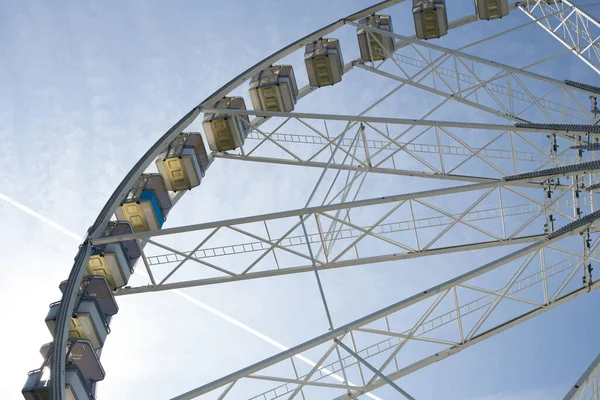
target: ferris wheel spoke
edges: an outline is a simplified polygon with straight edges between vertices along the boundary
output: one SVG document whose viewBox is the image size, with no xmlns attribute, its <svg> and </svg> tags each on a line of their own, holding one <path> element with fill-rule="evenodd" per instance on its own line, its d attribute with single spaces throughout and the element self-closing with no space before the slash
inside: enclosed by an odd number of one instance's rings
<svg viewBox="0 0 600 400">
<path fill-rule="evenodd" d="M 575 100 L 569 95 L 569 103 L 564 105 L 557 101 L 551 101 L 543 98 L 549 94 L 535 96 L 529 95 L 524 91 L 520 91 L 511 88 L 510 82 L 515 80 L 516 75 L 508 72 L 500 73 L 491 79 L 484 80 L 477 78 L 478 83 L 474 83 L 468 88 L 458 86 L 453 90 L 443 90 L 429 83 L 423 79 L 419 81 L 411 81 L 396 74 L 371 67 L 363 63 L 356 63 L 356 67 L 428 92 L 451 99 L 457 102 L 503 118 L 519 122 L 523 121 L 523 114 L 533 107 L 542 111 L 552 123 L 558 117 L 562 120 L 570 118 L 579 121 L 590 122 L 591 114 L 579 99 Z M 470 83 L 471 76 L 460 73 L 456 74 L 454 70 L 443 68 L 442 73 L 452 74 L 458 77 L 463 81 Z M 514 108 L 515 103 L 527 103 L 520 111 Z M 477 96 L 481 90 L 485 91 L 490 96 Z M 493 82 L 503 80 L 508 82 L 504 85 Z M 571 89 L 559 88 L 567 93 L 571 93 Z M 487 97 L 492 97 L 494 102 L 486 101 Z M 550 93 L 561 93 L 557 90 Z M 503 95 L 499 98 L 496 93 Z M 557 117 L 552 117 L 552 113 Z"/>
<path fill-rule="evenodd" d="M 283 250 L 304 260 L 313 261 L 312 255 L 305 252 L 306 243 L 318 245 L 325 255 L 325 260 L 315 259 L 318 270 L 323 270 L 414 258 L 526 243 L 539 239 L 545 235 L 522 235 L 527 230 L 541 233 L 545 213 L 551 212 L 570 223 L 574 218 L 562 212 L 561 207 L 568 209 L 572 207 L 571 200 L 563 200 L 564 195 L 570 193 L 573 182 L 550 201 L 544 202 L 508 187 L 501 188 L 510 191 L 530 203 L 512 206 L 502 204 L 501 208 L 476 210 L 477 206 L 498 188 L 488 188 L 466 205 L 464 211 L 458 214 L 451 214 L 423 198 L 401 199 L 390 204 L 391 208 L 380 217 L 375 217 L 372 225 L 365 227 L 358 226 L 352 223 L 350 217 L 356 211 L 354 207 L 345 207 L 347 219 L 328 213 L 339 209 L 328 210 L 324 207 L 315 207 L 313 212 L 298 210 L 304 221 L 314 221 L 305 235 L 298 231 L 299 222 L 295 222 L 280 238 L 267 240 L 243 228 L 244 223 L 216 223 L 259 241 L 235 243 L 226 246 L 197 248 L 193 251 L 177 251 L 147 257 L 149 264 L 155 267 L 178 263 L 167 276 L 171 276 L 185 261 L 192 260 L 216 269 L 220 268 L 201 259 L 214 258 L 221 260 L 230 255 L 260 253 L 258 257 L 248 260 L 249 265 L 240 273 L 224 270 L 228 275 L 203 278 L 201 273 L 183 280 L 166 283 L 164 278 L 160 285 L 123 289 L 118 294 L 129 294 L 168 290 L 178 288 L 218 284 L 242 280 L 257 279 L 307 272 L 312 269 L 312 264 L 308 265 L 277 261 L 275 250 Z M 442 238 L 453 241 L 453 228 L 459 224 L 482 235 L 481 240 L 438 247 L 431 247 Z M 413 201 L 422 207 L 421 213 L 429 210 L 429 217 L 418 219 L 407 220 L 399 222 L 388 219 L 400 210 L 405 215 L 414 209 Z M 390 249 L 374 255 L 361 255 L 359 249 L 373 246 L 373 241 L 385 244 Z M 419 232 L 436 227 L 443 228 L 424 246 L 420 246 Z M 253 268 L 270 253 L 274 254 L 275 264 L 263 265 L 260 272 L 251 272 Z M 186 228 L 175 228 L 178 232 L 201 231 L 213 227 L 191 226 Z M 273 221 L 271 216 L 267 215 L 258 220 L 252 216 L 247 220 L 264 222 Z M 405 236 L 395 238 L 396 233 L 414 233 L 413 239 Z M 104 239 L 112 241 L 129 239 L 125 236 Z M 590 201 L 582 200 L 579 207 L 589 207 Z M 486 227 L 478 226 L 477 221 L 488 221 Z M 514 219 L 524 215 L 530 216 L 527 220 Z M 506 222 L 511 222 L 511 232 L 507 231 Z M 278 224 L 287 220 L 275 218 Z M 160 248 L 170 248 L 157 243 Z M 550 227 L 546 227 L 549 233 L 553 232 Z M 484 238 L 494 239 L 485 242 Z"/>
<path fill-rule="evenodd" d="M 420 72 L 429 69 L 438 76 L 445 76 L 456 80 L 456 85 L 449 85 L 449 81 L 444 80 L 446 88 L 433 86 L 422 78 L 417 81 L 369 66 L 359 61 L 355 62 L 355 66 L 431 92 L 440 95 L 452 96 L 458 101 L 513 120 L 520 111 L 514 110 L 515 100 L 533 105 L 553 121 L 554 117 L 560 115 L 563 119 L 568 116 L 583 121 L 591 121 L 590 111 L 574 100 L 565 104 L 559 96 L 564 92 L 570 93 L 581 88 L 568 85 L 564 82 L 533 73 L 521 68 L 516 68 L 457 51 L 377 29 L 368 27 L 365 28 L 387 36 L 391 36 L 401 40 L 410 40 L 413 47 L 425 46 L 446 56 L 445 60 L 435 54 L 422 60 L 397 52 L 392 55 L 395 61 L 420 68 Z M 541 95 L 532 93 L 532 84 L 524 84 L 525 79 L 529 82 L 537 82 L 539 89 L 549 88 L 557 93 L 556 99 L 545 99 Z M 468 102 L 468 98 L 483 90 L 492 101 L 481 105 L 478 100 Z M 497 72 L 490 78 L 485 76 L 490 75 L 490 67 Z M 462 82 L 466 87 L 459 87 Z"/>
<path fill-rule="evenodd" d="M 486 177 L 480 177 L 452 174 L 460 168 L 471 170 L 470 163 L 483 162 L 497 172 L 494 177 L 506 175 L 506 171 L 500 165 L 490 159 L 511 159 L 515 168 L 518 161 L 528 161 L 533 163 L 531 169 L 538 170 L 550 164 L 555 165 L 573 163 L 573 158 L 566 156 L 566 149 L 558 153 L 543 149 L 529 137 L 531 133 L 564 136 L 573 141 L 574 135 L 579 134 L 576 140 L 581 143 L 580 136 L 598 137 L 600 133 L 597 126 L 589 125 L 559 124 L 518 124 L 514 126 L 508 125 L 463 123 L 444 121 L 410 120 L 390 118 L 373 118 L 361 116 L 353 116 L 302 114 L 302 117 L 325 121 L 344 121 L 363 124 L 359 130 L 360 139 L 337 137 L 336 147 L 344 153 L 344 160 L 341 164 L 333 162 L 334 158 L 324 159 L 317 156 L 332 145 L 331 141 L 320 136 L 316 136 L 305 133 L 276 133 L 271 139 L 281 146 L 292 148 L 307 147 L 302 151 L 304 155 L 303 159 L 242 154 L 213 153 L 213 157 L 258 162 L 302 166 L 309 166 L 322 169 L 366 170 L 371 173 L 429 177 L 436 179 L 444 179 L 472 181 L 485 181 Z M 415 172 L 415 166 L 411 165 L 411 171 L 400 168 L 402 163 L 395 158 L 404 152 L 418 162 L 422 169 Z M 514 150 L 514 136 L 530 147 L 530 152 Z M 487 132 L 492 138 L 482 145 L 468 142 L 477 139 Z M 440 136 L 446 137 L 459 145 L 440 145 Z M 435 127 L 436 142 L 433 138 L 419 140 Z M 494 143 L 498 143 L 507 133 L 511 135 L 511 141 L 491 147 Z M 412 129 L 414 131 L 409 140 L 400 142 L 398 138 L 403 136 Z M 467 134 L 470 129 L 484 131 L 477 137 Z M 437 154 L 440 158 L 435 161 L 426 154 Z M 264 113 L 274 117 L 286 113 Z M 399 134 L 391 134 L 389 130 L 396 131 L 402 129 Z M 456 161 L 457 157 L 463 158 L 460 162 Z M 586 155 L 584 159 L 590 159 L 590 155 Z"/>
<path fill-rule="evenodd" d="M 525 70 L 510 66 L 506 64 L 500 63 L 467 53 L 447 48 L 428 41 L 419 40 L 415 38 L 402 35 L 392 32 L 383 30 L 348 20 L 346 24 L 374 33 L 393 38 L 397 40 L 408 42 L 415 46 L 419 46 L 424 48 L 428 48 L 446 54 L 450 54 L 456 57 L 460 57 L 474 62 L 487 65 L 494 68 L 498 68 L 518 75 L 560 86 L 564 88 L 566 85 L 564 82 Z"/>
<path fill-rule="evenodd" d="M 343 164 L 336 164 L 332 163 L 328 165 L 326 162 L 309 161 L 296 161 L 277 158 L 252 156 L 252 157 L 237 155 L 216 153 L 213 157 L 218 158 L 250 162 L 308 167 L 322 169 L 328 166 L 328 169 L 337 170 L 354 171 L 358 173 L 367 172 L 375 174 L 416 177 L 429 179 L 453 181 L 472 182 L 489 182 L 498 177 L 480 176 L 475 176 L 446 173 L 436 173 L 418 170 L 411 170 L 399 168 L 393 164 L 388 167 L 380 167 L 376 166 L 365 168 L 362 166 Z M 513 156 L 510 150 L 496 149 L 490 149 L 490 154 L 494 154 L 497 158 L 506 157 L 515 161 L 525 158 L 527 159 L 522 161 L 531 161 L 535 153 L 515 152 Z M 568 158 L 551 158 L 550 156 L 544 161 L 541 156 L 534 162 L 540 162 L 539 166 L 534 168 L 535 171 L 547 169 L 548 164 L 556 164 L 562 166 L 568 163 L 572 163 L 574 159 Z M 438 154 L 439 147 L 435 144 L 427 144 L 423 143 L 414 145 L 422 150 L 422 152 L 432 154 Z M 460 155 L 469 158 L 468 149 L 456 147 L 449 147 L 443 150 L 448 150 L 448 155 Z M 529 187 L 537 187 L 527 182 L 521 182 L 518 186 Z"/>
<path fill-rule="evenodd" d="M 318 266 L 318 270 L 330 270 L 358 266 L 365 266 L 378 263 L 418 258 L 444 254 L 448 254 L 506 246 L 525 244 L 543 238 L 544 234 L 517 237 L 510 239 L 482 242 L 476 242 L 447 247 L 443 247 L 413 252 L 397 252 L 367 257 L 352 257 L 336 262 L 326 262 Z M 313 270 L 312 264 L 297 266 L 288 266 L 282 265 L 278 268 L 274 268 L 253 272 L 228 276 L 223 275 L 216 277 L 183 280 L 174 282 L 168 282 L 161 284 L 122 288 L 116 291 L 115 296 L 165 291 L 169 290 L 212 285 L 248 280 L 261 279 L 309 272 Z M 175 253 L 170 253 L 163 257 L 173 257 Z"/>
<path fill-rule="evenodd" d="M 505 130 L 534 133 L 559 133 L 565 135 L 569 133 L 590 133 L 594 135 L 600 135 L 600 127 L 590 123 L 584 124 L 563 124 L 541 123 L 521 122 L 514 125 L 510 125 L 494 123 L 478 123 L 459 121 L 448 121 L 371 116 L 365 115 L 349 115 L 294 112 L 286 112 L 254 110 L 225 109 L 213 108 L 204 108 L 201 112 L 219 114 L 224 113 L 238 116 L 239 115 L 264 117 L 301 118 L 312 120 L 381 124 L 434 127 L 441 127 L 489 130 Z M 574 138 L 567 136 L 570 140 Z M 587 96 L 586 92 L 581 92 Z"/>
<path fill-rule="evenodd" d="M 224 246 L 200 248 L 193 252 L 184 252 L 185 256 L 178 253 L 166 253 L 157 255 L 147 256 L 148 264 L 152 266 L 182 262 L 190 253 L 194 255 L 190 260 L 218 257 L 234 254 L 239 254 L 262 251 L 269 249 L 264 242 L 254 242 L 240 242 Z M 363 231 L 369 230 L 381 234 L 404 231 L 418 230 L 448 225 L 459 216 L 454 215 L 449 218 L 438 216 L 384 223 L 376 227 L 370 226 L 358 230 L 351 228 L 336 229 L 336 234 L 344 239 L 349 239 L 359 237 Z M 544 209 L 544 205 L 537 205 L 532 203 L 495 208 L 489 208 L 472 212 L 466 215 L 464 219 L 470 222 L 497 219 L 504 219 L 511 216 L 529 215 Z M 301 235 L 291 235 L 287 232 L 277 242 L 283 246 L 304 246 Z M 324 233 L 318 222 L 316 233 L 309 233 L 309 243 L 324 245 L 325 241 Z M 571 208 L 568 199 L 563 207 Z M 320 221 L 319 214 L 316 220 Z"/>
<path fill-rule="evenodd" d="M 549 34 L 584 62 L 597 73 L 600 74 L 600 42 L 600 25 L 597 21 L 581 9 L 584 7 L 578 7 L 566 0 L 558 2 L 548 2 L 541 0 L 529 0 L 517 6 L 522 12 L 533 20 Z"/>
<path fill-rule="evenodd" d="M 189 399 L 212 392 L 234 381 L 241 385 L 242 379 L 295 357 L 301 356 L 310 350 L 313 354 L 325 344 L 344 343 L 343 336 L 352 331 L 354 335 L 361 335 L 363 343 L 368 343 L 370 338 L 372 344 L 355 352 L 374 366 L 381 373 L 386 370 L 386 380 L 374 373 L 363 387 L 354 390 L 356 395 L 363 394 L 432 364 L 564 303 L 600 286 L 597 281 L 586 287 L 576 287 L 568 293 L 553 296 L 545 303 L 542 289 L 536 292 L 541 300 L 532 304 L 531 295 L 517 302 L 522 305 L 517 312 L 499 312 L 499 304 L 518 298 L 521 291 L 539 286 L 544 281 L 563 276 L 566 271 L 581 270 L 583 256 L 575 257 L 566 266 L 545 264 L 540 261 L 540 257 L 547 257 L 540 250 L 587 231 L 600 217 L 600 212 L 597 211 L 565 226 L 555 233 L 526 247 L 450 280 L 313 339 L 216 381 L 188 392 L 177 398 Z M 402 356 L 402 350 L 413 337 L 436 346 L 433 354 L 411 363 Z M 454 322 L 458 339 L 458 320 L 462 320 L 462 329 L 467 323 L 468 333 L 461 339 L 445 340 L 430 333 L 440 326 L 435 322 L 451 316 L 443 325 Z M 351 355 L 346 358 L 320 367 L 321 375 L 314 380 L 330 380 L 342 364 L 349 372 L 359 361 Z M 484 288 L 485 276 L 501 267 L 514 269 L 505 279 L 503 288 L 493 290 Z M 381 344 L 379 322 L 387 318 L 395 326 L 405 325 L 411 318 L 416 322 L 407 330 L 396 327 L 388 330 L 389 338 Z M 297 388 L 290 383 L 261 394 L 274 399 L 287 395 Z M 478 293 L 484 292 L 484 296 L 473 300 L 467 293 L 472 290 Z M 600 240 L 597 236 L 589 252 L 595 252 Z M 422 310 L 427 305 L 425 312 L 408 313 L 412 306 Z M 399 360 L 399 369 L 392 362 L 394 358 Z M 545 274 L 541 275 L 540 265 L 545 266 Z M 533 275 L 524 276 L 526 271 L 535 271 Z M 498 286 L 499 280 L 494 278 L 494 284 Z M 459 294 L 452 300 L 455 290 Z M 376 358 L 374 353 L 385 356 Z M 440 351 L 440 344 L 445 348 Z M 369 352 L 371 348 L 378 351 Z"/>
<path fill-rule="evenodd" d="M 407 200 L 471 192 L 499 187 L 520 186 L 524 183 L 528 183 L 533 187 L 542 188 L 542 182 L 558 177 L 575 176 L 583 177 L 596 170 L 600 169 L 600 161 L 587 162 L 532 172 L 518 174 L 497 179 L 491 179 L 487 182 L 455 186 L 418 192 L 360 200 L 349 202 L 324 205 L 240 218 L 222 221 L 218 221 L 172 228 L 166 228 L 159 231 L 151 231 L 99 238 L 92 240 L 95 245 L 127 240 L 161 236 L 179 233 L 225 226 L 246 224 L 266 220 L 271 220 L 331 211 L 372 206 L 372 205 L 394 203 Z M 556 184 L 556 188 L 565 188 L 565 186 Z M 528 199 L 534 200 L 527 196 Z"/>
</svg>

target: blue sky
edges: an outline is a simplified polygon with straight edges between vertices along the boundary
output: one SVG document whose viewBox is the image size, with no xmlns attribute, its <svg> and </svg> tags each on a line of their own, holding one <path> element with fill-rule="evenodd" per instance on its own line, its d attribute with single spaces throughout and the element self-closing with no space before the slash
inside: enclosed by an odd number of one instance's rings
<svg viewBox="0 0 600 400">
<path fill-rule="evenodd" d="M 120 179 L 155 140 L 192 107 L 249 66 L 305 34 L 368 5 L 370 1 L 228 1 L 209 5 L 193 1 L 178 1 L 168 5 L 159 1 L 52 2 L 0 0 L 0 159 L 4 160 L 0 183 L 0 192 L 82 236 Z M 173 396 L 275 353 L 278 349 L 170 292 L 119 298 L 120 310 L 102 358 L 108 376 L 99 389 L 100 399 L 161 399 Z M 560 398 L 599 352 L 593 308 L 600 295 L 593 292 L 398 382 L 417 398 L 499 400 Z M 0 332 L 0 350 L 9 361 L 1 365 L 0 398 L 17 399 L 28 370 L 40 366 L 39 346 L 51 339 L 43 322 L 48 304 L 60 298 L 58 284 L 67 277 L 78 242 L 0 200 L 2 268 L 0 314 L 8 327 Z M 180 204 L 168 221 L 169 226 L 261 213 L 302 206 L 319 172 L 216 160 L 202 186 Z M 193 289 L 186 293 L 289 346 L 328 330 L 312 276 L 306 274 L 269 281 Z M 419 263 L 405 263 L 400 269 L 386 264 L 322 274 L 336 325 L 346 322 L 452 276 L 454 269 L 427 267 L 422 274 L 408 271 Z M 358 111 L 384 89 L 392 88 L 388 82 L 353 71 L 345 84 L 330 89 L 298 109 L 344 114 Z M 563 50 L 534 25 L 499 45 L 474 47 L 473 53 L 518 66 Z M 528 21 L 516 11 L 507 20 L 475 24 L 452 33 L 437 43 L 455 48 L 497 30 Z M 535 69 L 558 79 L 574 79 L 594 84 L 598 79 L 574 57 L 564 57 Z M 429 100 L 414 91 L 380 111 L 398 117 L 420 117 L 419 105 Z M 402 34 L 413 34 L 407 6 L 396 7 L 395 30 Z M 476 261 L 474 267 L 501 252 L 447 258 L 457 264 Z M 450 20 L 471 12 L 472 1 L 456 1 L 450 11 Z M 343 33 L 346 61 L 357 52 L 348 27 Z M 447 118 L 480 118 L 462 109 L 448 109 L 438 114 Z M 352 83 L 363 90 L 353 101 L 338 101 L 351 93 Z M 382 186 L 372 182 L 367 193 L 375 195 Z M 437 183 L 410 181 L 422 189 Z M 433 258 L 424 262 L 441 266 L 445 260 Z M 134 277 L 132 282 L 143 284 L 143 277 Z M 302 73 L 299 84 L 307 82 Z"/>
</svg>

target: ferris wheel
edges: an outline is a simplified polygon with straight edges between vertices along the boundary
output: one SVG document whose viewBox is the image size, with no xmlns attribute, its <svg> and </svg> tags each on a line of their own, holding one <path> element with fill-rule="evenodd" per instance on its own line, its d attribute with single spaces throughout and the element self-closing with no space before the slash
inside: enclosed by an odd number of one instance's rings
<svg viewBox="0 0 600 400">
<path fill-rule="evenodd" d="M 598 260 L 600 213 L 597 209 L 600 162 L 595 155 L 600 149 L 597 100 L 600 88 L 566 70 L 563 77 L 543 67 L 565 55 L 580 63 L 582 69 L 600 75 L 600 25 L 585 9 L 565 0 L 475 0 L 470 14 L 451 20 L 453 3 L 444 0 L 383 1 L 332 23 L 279 50 L 243 72 L 188 112 L 143 155 L 114 191 L 81 244 L 68 279 L 61 284 L 62 300 L 51 305 L 46 321 L 54 341 L 42 347 L 43 366 L 29 373 L 22 395 L 28 400 L 94 399 L 105 373 L 100 360 L 120 296 L 238 283 L 245 284 L 282 277 L 311 276 L 327 330 L 295 346 L 215 380 L 187 389 L 173 399 L 347 399 L 418 398 L 403 387 L 401 379 L 600 287 L 593 269 Z M 297 207 L 229 219 L 172 225 L 167 218 L 184 211 L 175 206 L 185 197 L 202 194 L 202 182 L 225 159 L 247 169 L 259 164 L 288 169 L 301 181 L 303 171 L 318 171 Z M 443 269 L 434 285 L 395 299 L 391 304 L 339 325 L 330 298 L 323 275 L 383 263 L 419 268 L 431 262 L 444 263 L 466 253 L 468 264 Z M 553 54 L 540 51 L 507 60 L 496 59 L 494 49 L 525 27 L 536 27 L 539 37 L 554 42 Z M 581 379 L 565 389 L 566 399 L 600 399 L 599 357 L 588 367 L 581 365 Z M 133 272 L 147 275 L 148 285 L 130 285 Z"/>
</svg>

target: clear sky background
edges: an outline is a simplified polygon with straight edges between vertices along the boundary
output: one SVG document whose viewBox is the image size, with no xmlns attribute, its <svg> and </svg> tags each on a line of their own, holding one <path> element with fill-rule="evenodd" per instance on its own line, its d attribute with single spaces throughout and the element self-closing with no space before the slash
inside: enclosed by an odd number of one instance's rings
<svg viewBox="0 0 600 400">
<path fill-rule="evenodd" d="M 0 161 L 0 192 L 82 237 L 121 178 L 156 139 L 192 107 L 249 66 L 305 34 L 371 4 L 366 0 L 246 1 L 199 2 L 193 1 L 0 1 Z M 99 387 L 99 399 L 162 399 L 174 396 L 275 353 L 277 349 L 177 295 L 168 292 L 119 298 L 120 313 L 116 316 L 102 359 L 108 377 Z M 522 400 L 558 398 L 564 395 L 600 350 L 596 307 L 600 294 L 593 292 L 398 382 L 418 399 Z M 76 240 L 0 199 L 0 317 L 0 355 L 0 399 L 18 399 L 28 371 L 41 365 L 38 347 L 52 339 L 44 324 L 48 304 L 61 298 L 57 285 L 68 276 L 78 244 Z M 185 198 L 166 222 L 171 226 L 281 210 L 303 205 L 319 172 L 216 160 L 201 187 Z M 328 330 L 313 276 L 306 274 L 272 280 L 188 290 L 189 295 L 290 346 Z M 420 263 L 383 264 L 322 274 L 337 326 L 451 277 L 461 263 L 475 267 L 501 253 L 491 252 L 429 260 L 421 275 L 411 269 Z M 563 50 L 537 27 L 532 26 L 488 47 L 472 49 L 477 54 L 517 66 Z M 385 88 L 391 88 L 389 82 L 352 71 L 346 79 L 360 89 L 361 96 L 347 97 L 351 90 L 342 84 L 299 106 L 300 110 L 345 114 L 359 111 Z M 472 25 L 452 32 L 439 42 L 454 48 L 496 31 L 528 21 L 516 10 L 507 20 Z M 554 77 L 596 84 L 598 79 L 574 57 L 563 57 L 536 70 Z M 419 103 L 426 100 L 416 95 L 401 98 L 384 110 L 391 116 L 420 118 Z M 408 35 L 413 34 L 408 6 L 396 7 L 395 31 Z M 450 19 L 473 12 L 471 0 L 452 0 Z M 357 54 L 353 30 L 346 29 L 343 44 L 347 61 Z M 131 283 L 144 284 L 144 278 L 137 276 Z M 478 118 L 465 112 L 455 118 Z M 414 188 L 435 184 L 416 182 Z M 307 83 L 302 72 L 298 85 Z"/>
</svg>

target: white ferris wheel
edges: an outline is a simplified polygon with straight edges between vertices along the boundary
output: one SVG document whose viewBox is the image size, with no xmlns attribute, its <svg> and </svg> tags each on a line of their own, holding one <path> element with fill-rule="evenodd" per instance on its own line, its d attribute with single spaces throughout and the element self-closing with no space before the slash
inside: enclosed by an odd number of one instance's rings
<svg viewBox="0 0 600 400">
<path fill-rule="evenodd" d="M 81 244 L 68 279 L 61 284 L 62 300 L 51 305 L 46 321 L 54 341 L 42 347 L 43 365 L 29 374 L 22 393 L 27 400 L 94 400 L 105 371 L 99 359 L 121 296 L 237 284 L 239 288 L 277 279 L 310 279 L 320 308 L 317 312 L 326 328 L 309 339 L 220 378 L 184 389 L 173 399 L 413 399 L 419 397 L 405 388 L 401 379 L 599 288 L 594 269 L 600 244 L 598 208 L 600 132 L 597 103 L 600 89 L 593 81 L 600 72 L 600 24 L 589 15 L 592 4 L 578 6 L 567 0 L 475 0 L 467 15 L 451 18 L 459 2 L 441 0 L 383 1 L 308 34 L 245 70 L 188 112 L 143 155 L 114 191 Z M 248 170 L 259 167 L 283 168 L 303 183 L 302 194 L 272 212 L 222 219 L 217 214 L 202 222 L 168 223 L 173 214 L 185 221 L 185 208 L 203 201 L 202 183 L 225 161 Z M 404 271 L 393 281 L 378 277 L 389 304 L 348 320 L 337 316 L 331 289 L 323 281 L 351 269 L 369 270 L 379 263 Z M 600 399 L 599 357 L 588 367 L 581 365 L 581 379 L 565 389 L 565 399 Z M 423 270 L 435 274 L 429 286 L 413 292 L 394 290 Z M 510 45 L 509 37 L 531 43 L 532 52 L 507 58 L 499 48 Z M 134 272 L 148 277 L 149 284 L 133 285 L 129 280 Z M 566 58 L 579 68 L 563 70 L 550 67 Z"/>
</svg>

